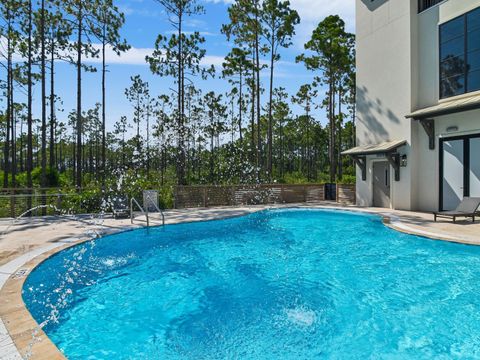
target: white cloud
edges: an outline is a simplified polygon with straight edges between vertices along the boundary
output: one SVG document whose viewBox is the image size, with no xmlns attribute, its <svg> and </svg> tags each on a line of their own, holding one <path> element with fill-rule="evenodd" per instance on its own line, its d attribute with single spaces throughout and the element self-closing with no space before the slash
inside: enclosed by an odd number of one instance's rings
<svg viewBox="0 0 480 360">
<path fill-rule="evenodd" d="M 310 37 L 313 31 L 324 18 L 330 15 L 338 15 L 345 21 L 347 31 L 354 32 L 355 26 L 355 0 L 290 0 L 292 7 L 298 12 L 301 19 L 301 23 L 296 30 L 297 35 L 295 39 L 296 47 L 303 49 L 303 45 Z"/>
<path fill-rule="evenodd" d="M 154 49 L 152 48 L 138 48 L 132 47 L 128 51 L 123 53 L 119 56 L 113 51 L 111 47 L 107 47 L 106 52 L 106 63 L 111 64 L 139 65 L 146 65 L 146 62 L 145 58 L 147 55 L 151 55 Z M 86 59 L 86 62 L 91 63 L 101 63 L 102 60 L 100 56 L 99 58 L 90 58 Z M 94 48 L 101 51 L 101 44 L 93 44 Z"/>
<path fill-rule="evenodd" d="M 355 0 L 290 0 L 291 6 L 294 9 L 298 12 L 301 19 L 301 23 L 297 27 L 296 31 L 297 35 L 295 39 L 295 43 L 298 48 L 303 48 L 303 44 L 310 38 L 312 32 L 321 21 L 326 17 L 330 15 L 338 15 L 344 19 L 348 31 L 354 32 L 355 24 Z M 235 0 L 203 0 L 208 3 L 223 3 L 229 5 Z"/>
<path fill-rule="evenodd" d="M 225 60 L 226 59 L 222 56 L 207 55 L 202 59 L 201 64 L 203 66 L 208 66 L 213 65 L 216 67 L 221 67 Z"/>
<path fill-rule="evenodd" d="M 154 50 L 153 48 L 138 48 L 132 47 L 128 52 L 122 53 L 119 57 L 111 48 L 107 48 L 106 55 L 106 62 L 109 64 L 140 65 L 147 65 L 145 57 L 152 54 Z M 224 61 L 224 56 L 207 55 L 202 59 L 201 64 L 203 66 L 208 66 L 213 65 L 217 67 L 222 65 Z M 86 61 L 92 63 L 101 63 L 101 58 L 91 58 Z M 100 44 L 94 44 L 94 48 L 100 49 Z"/>
</svg>

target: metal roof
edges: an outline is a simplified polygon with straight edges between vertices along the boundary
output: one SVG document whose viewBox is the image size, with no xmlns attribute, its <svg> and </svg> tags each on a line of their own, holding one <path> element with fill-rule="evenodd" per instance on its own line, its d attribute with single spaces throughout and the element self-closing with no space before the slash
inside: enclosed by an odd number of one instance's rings
<svg viewBox="0 0 480 360">
<path fill-rule="evenodd" d="M 342 151 L 342 155 L 368 155 L 386 153 L 392 152 L 398 148 L 406 144 L 408 142 L 405 140 L 395 140 L 397 141 L 383 142 L 384 143 L 365 145 L 356 147 L 343 152 Z"/>
<path fill-rule="evenodd" d="M 475 95 L 454 100 L 440 103 L 437 105 L 432 106 L 414 111 L 413 113 L 406 115 L 406 118 L 412 118 L 418 120 L 456 113 L 476 109 L 480 109 L 480 94 Z"/>
</svg>

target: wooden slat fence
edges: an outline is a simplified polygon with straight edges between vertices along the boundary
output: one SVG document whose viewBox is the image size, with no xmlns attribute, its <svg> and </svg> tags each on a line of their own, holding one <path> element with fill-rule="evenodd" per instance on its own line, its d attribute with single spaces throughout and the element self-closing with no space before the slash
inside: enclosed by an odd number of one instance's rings
<svg viewBox="0 0 480 360">
<path fill-rule="evenodd" d="M 271 185 L 247 185 L 225 186 L 213 186 L 209 185 L 201 186 L 177 186 L 174 191 L 174 208 L 186 208 L 247 205 L 302 203 L 325 201 L 325 184 L 288 185 L 276 184 Z M 337 202 L 344 204 L 354 205 L 356 200 L 355 195 L 355 185 L 347 185 L 337 184 Z"/>
<path fill-rule="evenodd" d="M 260 185 L 213 186 L 180 186 L 176 187 L 174 195 L 175 203 L 175 208 L 187 208 L 204 207 L 223 206 L 246 205 L 314 202 L 323 201 L 325 200 L 324 184 L 290 185 L 283 185 L 279 184 L 267 185 Z"/>
<path fill-rule="evenodd" d="M 343 204 L 353 205 L 356 204 L 356 186 L 354 185 L 337 184 L 337 202 Z"/>
</svg>

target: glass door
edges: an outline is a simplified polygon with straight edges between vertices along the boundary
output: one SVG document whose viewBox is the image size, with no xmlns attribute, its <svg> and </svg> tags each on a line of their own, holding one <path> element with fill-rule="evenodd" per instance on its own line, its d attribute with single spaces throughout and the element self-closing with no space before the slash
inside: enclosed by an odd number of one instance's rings
<svg viewBox="0 0 480 360">
<path fill-rule="evenodd" d="M 476 134 L 440 140 L 441 168 L 440 180 L 441 178 L 440 210 L 454 210 L 465 196 L 474 197 L 480 197 L 480 134 Z"/>
<path fill-rule="evenodd" d="M 477 137 L 469 139 L 469 155 L 470 159 L 469 189 L 469 196 L 474 197 L 480 197 L 480 137 Z"/>
<path fill-rule="evenodd" d="M 455 140 L 447 140 L 443 141 L 443 162 L 442 167 L 443 171 L 442 186 L 442 206 L 443 210 L 452 210 L 456 208 L 464 197 L 464 161 L 465 157 L 464 150 L 464 139 L 459 139 Z"/>
</svg>

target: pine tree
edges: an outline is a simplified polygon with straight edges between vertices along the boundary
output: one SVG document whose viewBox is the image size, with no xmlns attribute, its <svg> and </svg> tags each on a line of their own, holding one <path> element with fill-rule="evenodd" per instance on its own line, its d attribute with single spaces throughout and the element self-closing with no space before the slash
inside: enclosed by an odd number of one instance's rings
<svg viewBox="0 0 480 360">
<path fill-rule="evenodd" d="M 279 48 L 287 48 L 292 44 L 291 40 L 295 32 L 295 27 L 300 21 L 298 13 L 290 8 L 290 2 L 279 0 L 264 0 L 262 4 L 261 17 L 261 21 L 263 28 L 262 33 L 268 45 L 264 51 L 267 50 L 270 54 L 270 80 L 269 95 L 268 118 L 268 137 L 267 174 L 269 179 L 272 180 L 273 166 L 272 156 L 273 142 L 273 116 L 272 112 L 273 102 L 274 80 L 274 70 L 275 62 L 280 60 Z"/>
<path fill-rule="evenodd" d="M 197 0 L 156 0 L 163 6 L 169 17 L 169 21 L 175 31 L 169 38 L 159 34 L 155 43 L 155 49 L 151 56 L 147 56 L 146 59 L 150 66 L 152 73 L 162 76 L 170 76 L 174 77 L 177 85 L 177 159 L 176 167 L 178 184 L 182 185 L 186 184 L 186 178 L 185 174 L 186 162 L 185 139 L 186 134 L 185 123 L 185 80 L 189 81 L 189 76 L 193 77 L 199 74 L 205 78 L 215 70 L 213 68 L 207 69 L 200 66 L 201 61 L 205 55 L 205 50 L 200 47 L 206 40 L 197 32 L 187 35 L 184 28 L 186 17 L 203 13 L 204 8 L 197 4 Z"/>
<path fill-rule="evenodd" d="M 106 59 L 106 54 L 107 46 L 120 56 L 121 53 L 127 51 L 130 47 L 124 39 L 122 39 L 119 32 L 125 21 L 124 14 L 120 12 L 117 6 L 115 6 L 113 0 L 97 0 L 95 16 L 99 26 L 94 27 L 96 37 L 101 41 L 102 75 L 102 125 L 101 129 L 102 135 L 102 150 L 101 163 L 102 183 L 104 186 L 106 173 L 106 74 L 107 70 Z"/>
</svg>

